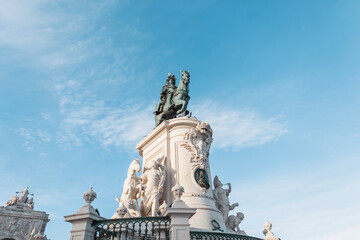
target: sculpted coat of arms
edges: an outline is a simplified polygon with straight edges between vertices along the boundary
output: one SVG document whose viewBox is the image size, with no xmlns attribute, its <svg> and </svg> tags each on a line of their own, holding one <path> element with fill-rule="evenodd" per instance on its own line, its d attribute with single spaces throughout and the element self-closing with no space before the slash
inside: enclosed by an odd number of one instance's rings
<svg viewBox="0 0 360 240">
<path fill-rule="evenodd" d="M 185 143 L 181 145 L 191 152 L 192 158 L 191 156 L 191 161 L 193 164 L 193 169 L 199 167 L 205 169 L 209 169 L 209 162 L 208 160 L 210 147 L 213 140 L 212 137 L 213 132 L 209 124 L 204 122 L 199 122 L 195 128 L 186 133 L 184 137 Z"/>
</svg>

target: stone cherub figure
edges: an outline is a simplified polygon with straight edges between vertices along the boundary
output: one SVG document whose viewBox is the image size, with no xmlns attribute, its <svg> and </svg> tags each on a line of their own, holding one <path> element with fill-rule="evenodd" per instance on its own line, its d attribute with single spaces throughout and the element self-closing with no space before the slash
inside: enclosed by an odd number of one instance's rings
<svg viewBox="0 0 360 240">
<path fill-rule="evenodd" d="M 246 235 L 246 233 L 242 230 L 240 230 L 239 224 L 241 223 L 244 218 L 244 214 L 240 212 L 239 212 L 235 215 L 230 215 L 228 219 L 228 225 L 230 230 L 235 232 L 239 234 Z"/>
<path fill-rule="evenodd" d="M 170 72 L 166 80 L 166 84 L 162 88 L 160 96 L 160 102 L 156 106 L 154 112 L 155 126 L 158 126 L 162 121 L 174 118 L 180 114 L 184 116 L 188 114 L 187 107 L 188 102 L 190 98 L 189 94 L 189 87 L 188 87 L 190 80 L 190 76 L 189 71 L 181 71 L 181 79 L 177 88 L 175 84 L 176 80 L 175 76 Z"/>
<path fill-rule="evenodd" d="M 265 240 L 281 240 L 280 238 L 276 238 L 272 232 L 271 233 L 272 224 L 267 221 L 266 221 L 264 225 L 264 228 L 263 233 L 265 236 Z"/>
<path fill-rule="evenodd" d="M 228 219 L 229 211 L 234 209 L 236 207 L 240 205 L 237 203 L 230 204 L 229 198 L 228 197 L 231 191 L 231 184 L 229 183 L 226 184 L 230 187 L 227 189 L 222 188 L 223 184 L 221 182 L 218 178 L 218 176 L 215 176 L 214 181 L 214 188 L 213 192 L 217 208 L 222 212 L 224 221 L 227 228 L 229 228 L 228 221 Z"/>
<path fill-rule="evenodd" d="M 162 205 L 159 207 L 159 212 L 161 216 L 165 216 L 166 211 L 170 208 L 169 207 L 166 203 L 166 201 L 163 201 Z"/>
<path fill-rule="evenodd" d="M 160 163 L 161 159 L 149 161 L 148 168 L 145 168 L 143 174 L 141 177 L 142 186 L 145 188 L 142 191 L 141 207 L 140 211 L 142 216 L 157 216 L 159 213 L 159 208 L 160 200 L 162 199 L 164 183 L 165 183 L 165 169 L 164 162 L 165 158 L 164 157 Z"/>
<path fill-rule="evenodd" d="M 126 217 L 141 217 L 140 210 L 140 208 L 137 202 L 137 200 L 133 199 L 128 199 L 124 201 L 123 201 L 117 197 L 116 198 L 115 200 L 119 202 L 119 206 L 117 210 L 111 219 L 114 219 Z"/>
</svg>

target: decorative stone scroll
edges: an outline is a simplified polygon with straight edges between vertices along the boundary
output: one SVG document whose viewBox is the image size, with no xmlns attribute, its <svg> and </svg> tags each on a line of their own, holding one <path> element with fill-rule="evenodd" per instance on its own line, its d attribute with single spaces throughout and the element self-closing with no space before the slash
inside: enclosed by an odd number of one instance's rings
<svg viewBox="0 0 360 240">
<path fill-rule="evenodd" d="M 209 169 L 209 162 L 208 160 L 210 147 L 213 140 L 212 137 L 213 132 L 209 124 L 204 122 L 199 122 L 195 127 L 195 128 L 186 133 L 184 137 L 185 143 L 181 145 L 191 152 L 191 161 L 193 164 L 193 170 L 197 167 L 204 169 Z"/>
</svg>

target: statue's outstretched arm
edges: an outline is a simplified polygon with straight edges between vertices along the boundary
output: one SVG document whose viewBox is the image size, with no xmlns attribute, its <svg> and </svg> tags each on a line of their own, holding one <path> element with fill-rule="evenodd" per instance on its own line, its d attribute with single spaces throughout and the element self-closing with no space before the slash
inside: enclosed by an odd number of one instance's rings
<svg viewBox="0 0 360 240">
<path fill-rule="evenodd" d="M 232 210 L 236 207 L 240 205 L 237 203 L 233 203 L 229 208 L 229 210 Z"/>
<path fill-rule="evenodd" d="M 231 183 L 227 183 L 228 186 L 228 190 L 226 190 L 227 197 L 230 193 L 231 191 Z"/>
</svg>

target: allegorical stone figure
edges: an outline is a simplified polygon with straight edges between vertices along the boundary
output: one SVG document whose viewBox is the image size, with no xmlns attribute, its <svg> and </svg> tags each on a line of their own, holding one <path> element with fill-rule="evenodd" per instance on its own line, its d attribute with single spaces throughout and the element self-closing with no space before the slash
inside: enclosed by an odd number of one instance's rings
<svg viewBox="0 0 360 240">
<path fill-rule="evenodd" d="M 7 207 L 8 206 L 15 205 L 17 203 L 18 199 L 17 195 L 15 194 L 10 198 L 11 199 L 7 201 L 4 206 Z"/>
<path fill-rule="evenodd" d="M 28 187 L 26 187 L 23 191 L 19 192 L 23 194 L 19 196 L 18 201 L 20 203 L 25 203 L 28 199 L 28 195 L 30 194 L 28 190 Z"/>
<path fill-rule="evenodd" d="M 136 175 L 137 172 L 140 172 L 141 168 L 139 159 L 134 159 L 128 168 L 127 177 L 124 182 L 123 186 L 123 190 L 121 198 L 116 197 L 115 199 L 119 204 L 118 210 L 114 214 L 111 219 L 121 218 L 125 216 L 124 214 L 118 215 L 119 210 L 122 214 L 124 212 L 124 208 L 126 208 L 126 217 L 140 217 L 140 208 L 138 204 L 138 199 L 140 195 L 141 186 L 140 181 L 141 178 Z"/>
<path fill-rule="evenodd" d="M 12 196 L 5 204 L 4 206 L 6 207 L 14 205 L 23 206 L 30 207 L 28 208 L 34 209 L 34 201 L 32 197 L 30 198 L 28 198 L 29 195 L 33 195 L 34 194 L 30 194 L 28 190 L 28 187 L 25 188 L 25 189 Z M 17 195 L 17 194 L 22 194 L 18 196 Z"/>
<path fill-rule="evenodd" d="M 244 218 L 244 214 L 240 212 L 239 212 L 235 215 L 230 215 L 228 218 L 228 222 L 229 228 L 230 230 L 235 232 L 239 234 L 246 235 L 246 234 L 242 229 L 241 231 L 239 226 L 242 221 Z"/>
<path fill-rule="evenodd" d="M 272 232 L 271 233 L 272 224 L 267 221 L 266 221 L 264 225 L 264 229 L 263 233 L 265 236 L 265 240 L 281 240 L 280 238 L 276 238 Z"/>
<path fill-rule="evenodd" d="M 141 212 L 142 216 L 157 216 L 159 212 L 159 201 L 161 200 L 163 193 L 163 189 L 165 181 L 165 166 L 160 162 L 161 158 L 157 160 L 153 160 L 149 162 L 148 168 L 145 168 L 142 177 L 141 175 L 143 188 L 142 194 L 141 205 Z"/>
<path fill-rule="evenodd" d="M 222 212 L 224 221 L 227 228 L 229 228 L 228 221 L 228 219 L 229 211 L 234 209 L 237 206 L 239 206 L 238 203 L 230 204 L 229 198 L 228 197 L 231 191 L 231 185 L 232 184 L 228 183 L 227 184 L 229 188 L 227 189 L 222 188 L 223 185 L 216 175 L 214 181 L 214 188 L 213 192 L 217 208 Z"/>
<path fill-rule="evenodd" d="M 159 125 L 162 121 L 174 118 L 180 114 L 184 116 L 188 113 L 187 109 L 187 105 L 190 98 L 189 94 L 189 87 L 188 87 L 190 80 L 190 76 L 189 71 L 181 71 L 181 79 L 177 88 L 175 84 L 176 80 L 175 76 L 171 73 L 169 74 L 165 84 L 162 88 L 160 96 L 160 102 L 156 106 L 154 112 L 155 126 Z"/>
</svg>

